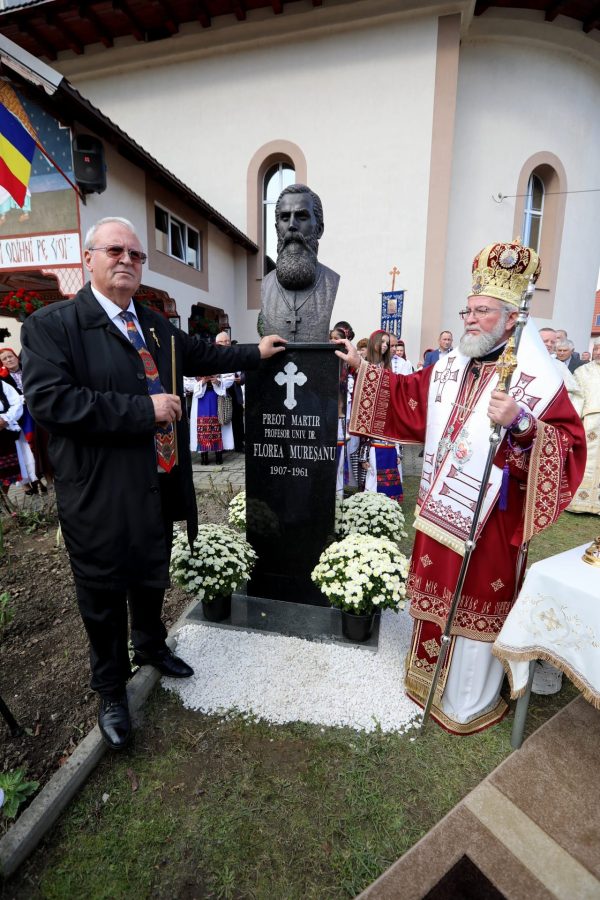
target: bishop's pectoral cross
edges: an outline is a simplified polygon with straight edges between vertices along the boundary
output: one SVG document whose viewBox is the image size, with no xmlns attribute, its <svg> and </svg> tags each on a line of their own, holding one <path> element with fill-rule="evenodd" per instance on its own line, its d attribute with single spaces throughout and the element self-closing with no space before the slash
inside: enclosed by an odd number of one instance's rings
<svg viewBox="0 0 600 900">
<path fill-rule="evenodd" d="M 393 292 L 395 288 L 395 279 L 400 273 L 400 269 L 399 271 L 395 265 L 389 273 L 392 277 L 392 282 L 391 291 Z"/>
<path fill-rule="evenodd" d="M 458 369 L 451 371 L 451 368 L 455 358 L 453 357 L 448 357 L 446 368 L 442 372 L 436 371 L 434 375 L 434 382 L 439 381 L 440 383 L 435 398 L 435 402 L 441 402 L 443 389 L 448 381 L 457 381 L 458 375 Z"/>
</svg>

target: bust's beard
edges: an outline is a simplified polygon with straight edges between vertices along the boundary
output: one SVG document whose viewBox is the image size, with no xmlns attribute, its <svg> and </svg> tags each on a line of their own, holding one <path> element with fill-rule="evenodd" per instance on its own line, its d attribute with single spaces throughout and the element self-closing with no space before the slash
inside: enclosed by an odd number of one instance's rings
<svg viewBox="0 0 600 900">
<path fill-rule="evenodd" d="M 318 260 L 317 255 L 318 241 L 311 239 L 306 239 L 300 234 L 287 235 L 281 243 L 276 264 L 276 270 L 277 278 L 282 287 L 288 290 L 303 290 L 313 285 L 316 279 Z"/>
</svg>

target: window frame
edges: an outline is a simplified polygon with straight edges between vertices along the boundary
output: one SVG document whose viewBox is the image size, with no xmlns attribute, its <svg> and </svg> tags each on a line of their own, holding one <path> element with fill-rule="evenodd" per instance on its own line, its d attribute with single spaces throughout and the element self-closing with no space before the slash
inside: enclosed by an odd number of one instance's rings
<svg viewBox="0 0 600 900">
<path fill-rule="evenodd" d="M 521 168 L 515 191 L 516 197 L 513 218 L 513 235 L 522 235 L 525 204 L 530 176 L 535 173 L 543 183 L 545 193 L 539 252 L 542 263 L 542 270 L 537 282 L 531 309 L 531 314 L 537 317 L 552 320 L 554 316 L 554 308 L 559 264 L 563 250 L 562 239 L 565 220 L 566 198 L 569 186 L 564 166 L 559 157 L 548 151 L 538 151 L 525 160 Z"/>
<path fill-rule="evenodd" d="M 174 213 L 161 203 L 154 201 L 155 218 L 154 227 L 154 239 L 155 249 L 159 252 L 195 271 L 203 272 L 202 248 L 202 236 L 200 231 L 180 216 Z M 191 249 L 196 255 L 196 263 L 191 262 L 174 252 L 172 234 L 174 226 L 180 230 L 183 253 L 186 258 Z M 157 210 L 167 216 L 167 232 L 159 231 L 156 224 L 156 214 Z M 167 237 L 167 250 L 158 244 L 157 232 Z M 196 236 L 197 245 L 195 249 L 190 247 L 188 237 L 189 232 Z"/>
<path fill-rule="evenodd" d="M 522 239 L 523 244 L 530 247 L 539 253 L 541 243 L 543 226 L 544 208 L 546 189 L 543 179 L 538 171 L 532 171 L 528 180 L 523 212 Z M 534 180 L 538 181 L 541 188 L 541 203 L 539 208 L 535 207 L 533 202 L 534 188 Z M 532 244 L 531 237 L 532 224 L 534 220 L 538 220 L 537 241 Z"/>
<path fill-rule="evenodd" d="M 269 257 L 267 251 L 270 242 L 273 238 L 275 220 L 274 213 L 277 200 L 282 190 L 295 182 L 295 169 L 292 163 L 286 159 L 281 159 L 273 162 L 271 166 L 265 171 L 262 182 L 262 219 L 263 275 L 267 275 L 275 266 L 276 259 L 272 259 L 272 265 L 269 269 L 267 261 Z M 279 179 L 279 186 L 276 192 L 276 200 L 269 200 L 267 195 L 270 182 L 277 175 Z M 292 172 L 292 179 L 288 182 L 284 176 L 284 172 Z M 267 232 L 272 228 L 270 239 Z"/>
</svg>

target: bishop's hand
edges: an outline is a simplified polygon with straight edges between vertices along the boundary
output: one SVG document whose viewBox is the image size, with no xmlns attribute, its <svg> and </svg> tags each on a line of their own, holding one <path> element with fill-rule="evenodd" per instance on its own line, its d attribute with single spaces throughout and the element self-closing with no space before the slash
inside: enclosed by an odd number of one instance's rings
<svg viewBox="0 0 600 900">
<path fill-rule="evenodd" d="M 519 411 L 520 407 L 511 396 L 501 391 L 496 390 L 492 392 L 488 409 L 488 417 L 494 424 L 498 424 L 504 427 L 508 427 L 513 422 Z"/>
<path fill-rule="evenodd" d="M 346 352 L 340 349 L 335 351 L 335 354 L 351 367 L 357 369 L 361 363 L 361 357 L 352 343 L 346 339 L 337 339 L 333 343 L 344 347 Z"/>
</svg>

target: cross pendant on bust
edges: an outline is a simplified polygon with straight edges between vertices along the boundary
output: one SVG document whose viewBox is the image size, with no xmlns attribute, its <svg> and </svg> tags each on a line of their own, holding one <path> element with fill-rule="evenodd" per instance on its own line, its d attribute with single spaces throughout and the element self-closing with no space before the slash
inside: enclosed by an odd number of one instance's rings
<svg viewBox="0 0 600 900">
<path fill-rule="evenodd" d="M 297 331 L 297 325 L 303 320 L 298 315 L 295 308 L 290 310 L 291 316 L 294 318 L 286 319 L 286 324 L 290 325 L 290 330 L 291 334 L 295 334 Z"/>
</svg>

